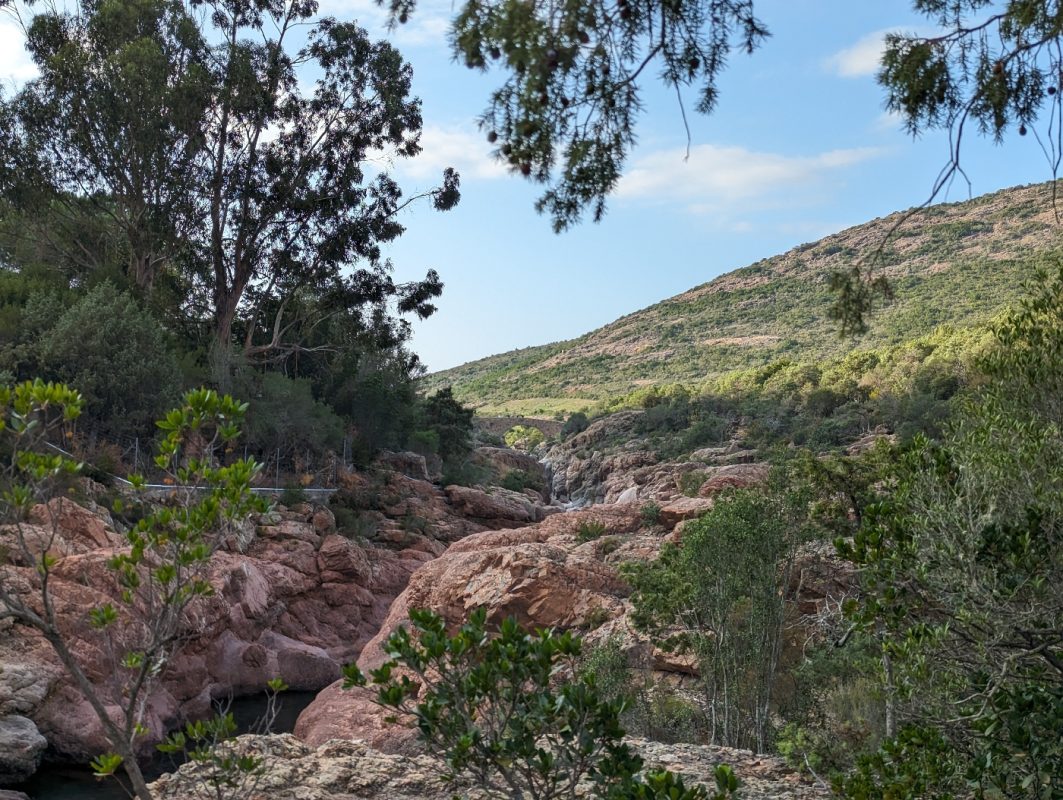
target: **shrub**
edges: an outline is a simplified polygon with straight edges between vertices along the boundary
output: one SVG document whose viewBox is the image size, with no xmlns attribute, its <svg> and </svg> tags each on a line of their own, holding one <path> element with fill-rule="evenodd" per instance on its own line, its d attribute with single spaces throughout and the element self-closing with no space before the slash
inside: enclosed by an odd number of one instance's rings
<svg viewBox="0 0 1063 800">
<path fill-rule="evenodd" d="M 528 426 L 518 425 L 507 431 L 503 437 L 506 445 L 513 448 L 525 450 L 531 450 L 540 444 L 545 440 L 545 435 L 537 428 Z"/>
<path fill-rule="evenodd" d="M 642 522 L 647 525 L 656 525 L 660 522 L 661 514 L 661 509 L 660 505 L 654 502 L 650 502 L 645 504 L 640 508 L 639 515 Z"/>
<path fill-rule="evenodd" d="M 176 398 L 180 388 L 178 361 L 171 347 L 167 333 L 156 319 L 130 296 L 105 282 L 67 308 L 41 337 L 36 347 L 40 369 L 46 376 L 78 386 L 85 401 L 85 413 L 100 432 L 113 436 L 150 435 L 154 433 L 154 419 Z"/>
<path fill-rule="evenodd" d="M 278 499 L 280 504 L 287 507 L 291 507 L 306 502 L 307 495 L 303 487 L 297 483 L 287 483 L 280 494 Z"/>
<path fill-rule="evenodd" d="M 290 378 L 278 372 L 260 373 L 243 370 L 237 377 L 236 383 L 243 395 L 250 398 L 246 425 L 248 445 L 269 459 L 279 452 L 282 461 L 304 455 L 308 450 L 311 455 L 320 456 L 329 450 L 339 450 L 343 439 L 343 422 L 327 404 L 314 400 L 309 380 Z"/>
<path fill-rule="evenodd" d="M 701 487 L 706 481 L 708 477 L 706 473 L 702 471 L 691 471 L 682 474 L 678 481 L 680 491 L 685 495 L 691 497 L 696 497 Z"/>
<path fill-rule="evenodd" d="M 643 771 L 643 761 L 622 740 L 624 732 L 620 724 L 621 703 L 604 700 L 592 676 L 575 672 L 581 642 L 571 634 L 545 630 L 530 634 L 512 618 L 504 620 L 495 634 L 488 633 L 486 610 L 477 609 L 454 635 L 448 635 L 444 620 L 430 611 L 410 609 L 414 632 L 401 628 L 388 639 L 384 648 L 390 660 L 371 673 L 371 683 L 378 687 L 377 702 L 385 708 L 413 716 L 425 749 L 445 762 L 445 780 L 472 783 L 492 798 L 550 800 L 572 797 L 582 779 L 594 782 L 594 797 L 651 800 L 704 800 L 709 794 L 699 787 L 687 788 L 681 779 L 666 771 Z M 732 770 L 725 768 L 717 770 L 718 798 L 729 797 L 738 787 Z M 354 664 L 344 668 L 345 686 L 367 686 L 370 682 Z"/>
<path fill-rule="evenodd" d="M 499 485 L 504 488 L 512 491 L 521 492 L 528 488 L 538 491 L 542 491 L 544 487 L 542 481 L 537 477 L 523 470 L 512 470 L 505 475 L 501 480 Z"/>
<path fill-rule="evenodd" d="M 589 427 L 589 420 L 586 414 L 582 412 L 575 412 L 569 416 L 562 426 L 560 432 L 560 437 L 563 440 L 582 432 Z"/>
<path fill-rule="evenodd" d="M 599 521 L 591 520 L 581 522 L 577 530 L 577 540 L 581 542 L 588 542 L 599 538 L 605 534 L 607 530 L 605 524 Z"/>
</svg>

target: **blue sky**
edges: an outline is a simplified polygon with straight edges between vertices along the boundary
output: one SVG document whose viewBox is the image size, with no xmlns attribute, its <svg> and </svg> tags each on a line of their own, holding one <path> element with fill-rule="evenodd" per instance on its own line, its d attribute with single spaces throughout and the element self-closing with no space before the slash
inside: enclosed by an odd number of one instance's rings
<svg viewBox="0 0 1063 800">
<path fill-rule="evenodd" d="M 774 34 L 754 55 L 735 54 L 720 83 L 723 98 L 712 117 L 688 113 L 693 137 L 691 159 L 684 161 L 686 138 L 675 96 L 652 85 L 638 130 L 640 140 L 606 218 L 557 236 L 532 206 L 539 187 L 511 175 L 490 159 L 490 147 L 474 123 L 499 75 L 475 73 L 451 62 L 445 34 L 452 7 L 449 0 L 424 0 L 408 25 L 389 35 L 383 28 L 383 14 L 371 0 L 322 0 L 322 12 L 359 21 L 373 33 L 391 38 L 414 67 L 414 89 L 424 102 L 423 155 L 394 166 L 407 192 L 434 186 L 445 166 L 455 166 L 462 175 L 463 202 L 444 215 L 421 206 L 406 214 L 407 234 L 389 250 L 399 279 L 412 279 L 435 267 L 447 285 L 436 314 L 418 326 L 413 346 L 431 369 L 442 369 L 501 351 L 573 337 L 722 274 L 832 232 L 923 202 L 948 154 L 944 133 L 913 141 L 883 111 L 883 94 L 873 78 L 882 35 L 887 30 L 927 30 L 925 20 L 912 13 L 910 0 L 756 0 L 757 13 Z M 1012 185 L 1049 179 L 1050 170 L 1033 137 L 1012 136 L 1003 147 L 970 138 L 963 157 L 975 195 Z M 7 83 L 30 75 L 15 29 L 0 21 L 0 77 Z M 954 186 L 949 199 L 965 199 L 966 184 Z"/>
</svg>

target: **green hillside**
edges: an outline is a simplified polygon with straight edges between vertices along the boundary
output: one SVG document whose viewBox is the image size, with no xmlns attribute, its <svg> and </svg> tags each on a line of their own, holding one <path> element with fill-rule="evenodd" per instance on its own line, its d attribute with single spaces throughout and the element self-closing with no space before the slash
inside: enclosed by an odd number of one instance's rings
<svg viewBox="0 0 1063 800">
<path fill-rule="evenodd" d="M 909 218 L 886 244 L 884 270 L 895 292 L 895 301 L 873 315 L 870 332 L 856 339 L 839 337 L 835 323 L 827 317 L 833 298 L 828 286 L 829 276 L 881 245 L 900 214 L 872 221 L 734 271 L 570 341 L 502 353 L 431 375 L 425 380 L 428 389 L 451 384 L 459 398 L 485 411 L 530 414 L 572 410 L 652 384 L 701 381 L 782 358 L 809 361 L 837 357 L 849 350 L 896 344 L 927 333 L 943 323 L 965 326 L 988 320 L 1020 294 L 1022 281 L 1059 245 L 1061 229 L 1056 222 L 1049 183 L 1005 190 L 965 202 L 936 205 Z"/>
</svg>

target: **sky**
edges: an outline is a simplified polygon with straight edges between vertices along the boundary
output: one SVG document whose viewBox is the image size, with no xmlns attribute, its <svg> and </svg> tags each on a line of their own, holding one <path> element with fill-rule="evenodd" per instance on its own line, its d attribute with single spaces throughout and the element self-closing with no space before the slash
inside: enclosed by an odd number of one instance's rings
<svg viewBox="0 0 1063 800">
<path fill-rule="evenodd" d="M 422 154 L 393 168 L 408 195 L 437 185 L 444 168 L 453 165 L 462 177 L 462 201 L 445 215 L 419 204 L 404 213 L 405 235 L 387 249 L 399 280 L 413 280 L 436 268 L 446 285 L 435 315 L 416 325 L 412 347 L 431 370 L 444 369 L 491 354 L 574 337 L 723 274 L 839 230 L 925 202 L 949 152 L 945 133 L 932 133 L 914 141 L 884 110 L 884 95 L 874 78 L 884 32 L 898 30 L 927 33 L 927 21 L 911 11 L 911 0 L 755 0 L 756 11 L 773 36 L 752 55 L 736 53 L 719 82 L 721 101 L 711 117 L 688 112 L 692 139 L 690 157 L 686 160 L 686 133 L 674 94 L 648 81 L 646 111 L 637 124 L 639 140 L 603 222 L 586 222 L 560 235 L 532 207 L 541 187 L 511 174 L 490 156 L 491 147 L 475 123 L 502 74 L 474 72 L 452 61 L 446 34 L 454 7 L 449 0 L 423 0 L 407 25 L 388 33 L 381 10 L 370 0 L 322 0 L 322 13 L 358 21 L 374 35 L 392 40 L 414 68 L 413 89 L 423 102 Z M 1009 186 L 1050 179 L 1050 168 L 1032 136 L 1011 136 L 1001 145 L 970 138 L 962 159 L 972 185 L 956 184 L 946 199 L 960 200 Z M 34 75 L 17 29 L 0 16 L 0 79 L 9 87 Z"/>
</svg>

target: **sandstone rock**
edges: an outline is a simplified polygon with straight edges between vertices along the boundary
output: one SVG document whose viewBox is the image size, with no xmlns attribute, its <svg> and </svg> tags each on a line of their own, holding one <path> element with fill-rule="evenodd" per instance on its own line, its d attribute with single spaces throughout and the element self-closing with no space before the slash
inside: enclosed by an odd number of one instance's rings
<svg viewBox="0 0 1063 800">
<path fill-rule="evenodd" d="M 447 497 L 452 505 L 462 516 L 482 521 L 488 521 L 497 526 L 518 526 L 540 521 L 558 509 L 537 504 L 522 494 L 495 487 L 489 491 L 480 488 L 452 485 L 445 488 Z"/>
<path fill-rule="evenodd" d="M 667 527 L 672 527 L 683 520 L 695 519 L 710 510 L 714 504 L 713 499 L 702 498 L 680 497 L 660 507 L 660 521 Z"/>
<path fill-rule="evenodd" d="M 377 456 L 375 464 L 382 469 L 395 472 L 416 480 L 429 481 L 429 475 L 425 457 L 416 453 L 406 451 L 397 453 L 385 451 Z"/>
<path fill-rule="evenodd" d="M 265 767 L 249 800 L 346 800 L 386 798 L 390 800 L 448 800 L 457 793 L 472 800 L 483 800 L 486 795 L 462 782 L 445 785 L 439 779 L 444 770 L 443 764 L 430 756 L 384 754 L 362 741 L 330 740 L 314 749 L 289 735 L 262 737 L 241 736 L 238 743 L 243 752 L 261 754 Z M 651 768 L 667 768 L 682 775 L 689 784 L 701 784 L 711 789 L 714 785 L 713 772 L 720 763 L 729 763 L 740 777 L 743 800 L 810 800 L 829 797 L 829 793 L 810 784 L 778 758 L 754 755 L 748 751 L 689 744 L 664 744 L 631 738 L 627 741 Z M 183 800 L 190 795 L 190 784 L 203 768 L 191 763 L 151 784 L 160 800 Z M 577 788 L 576 797 L 590 797 L 594 787 L 584 782 Z"/>
<path fill-rule="evenodd" d="M 208 577 L 216 592 L 193 608 L 188 621 L 193 638 L 168 665 L 147 703 L 145 747 L 188 717 L 208 712 L 212 699 L 263 691 L 268 680 L 279 676 L 296 689 L 321 689 L 338 679 L 341 665 L 355 658 L 384 620 L 393 599 L 404 589 L 410 575 L 432 556 L 430 552 L 369 546 L 329 532 L 332 514 L 302 503 L 259 520 L 258 534 L 243 551 L 220 551 L 213 556 Z M 83 760 L 107 749 L 99 719 L 60 667 L 50 647 L 34 632 L 16 625 L 0 636 L 0 713 L 30 716 L 60 758 Z M 60 625 L 89 676 L 109 699 L 114 668 L 103 642 L 85 621 L 87 610 L 112 598 L 117 589 L 106 563 L 114 548 L 82 549 L 81 542 L 113 540 L 113 531 L 99 535 L 93 517 L 63 508 L 63 519 L 76 547 L 56 564 L 51 585 Z M 449 532 L 458 537 L 465 531 L 439 489 L 432 499 L 454 524 Z M 9 566 L 7 580 L 30 587 L 31 570 Z M 440 553 L 443 546 L 428 536 L 421 536 L 423 547 Z"/>
<path fill-rule="evenodd" d="M 474 449 L 473 456 L 474 461 L 491 470 L 497 478 L 503 478 L 511 472 L 523 472 L 545 487 L 547 483 L 547 471 L 543 463 L 533 456 L 523 452 L 510 448 L 487 446 L 482 446 Z"/>
<path fill-rule="evenodd" d="M 639 490 L 637 486 L 633 486 L 626 489 L 615 499 L 616 504 L 633 503 L 638 501 Z"/>
<path fill-rule="evenodd" d="M 39 664 L 4 661 L 0 663 L 0 716 L 13 714 L 30 715 L 38 708 L 48 694 L 57 677 L 57 670 L 43 667 Z"/>
<path fill-rule="evenodd" d="M 6 790 L 0 789 L 0 800 L 32 800 L 29 796 L 21 792 L 12 790 Z"/>
<path fill-rule="evenodd" d="M 724 466 L 717 469 L 713 473 L 700 488 L 698 493 L 701 498 L 711 497 L 727 489 L 738 488 L 748 488 L 762 484 L 767 480 L 771 465 L 764 463 L 749 463 Z"/>
<path fill-rule="evenodd" d="M 322 690 L 300 716 L 293 731 L 294 735 L 313 748 L 335 739 L 350 739 L 356 737 L 382 753 L 411 755 L 421 752 L 415 728 L 389 719 L 394 712 L 383 709 L 373 701 L 377 693 L 371 688 L 343 689 L 340 681 Z"/>
<path fill-rule="evenodd" d="M 36 771 L 47 743 L 31 720 L 21 715 L 9 715 L 0 717 L 0 784 L 17 783 L 29 777 Z"/>
</svg>

